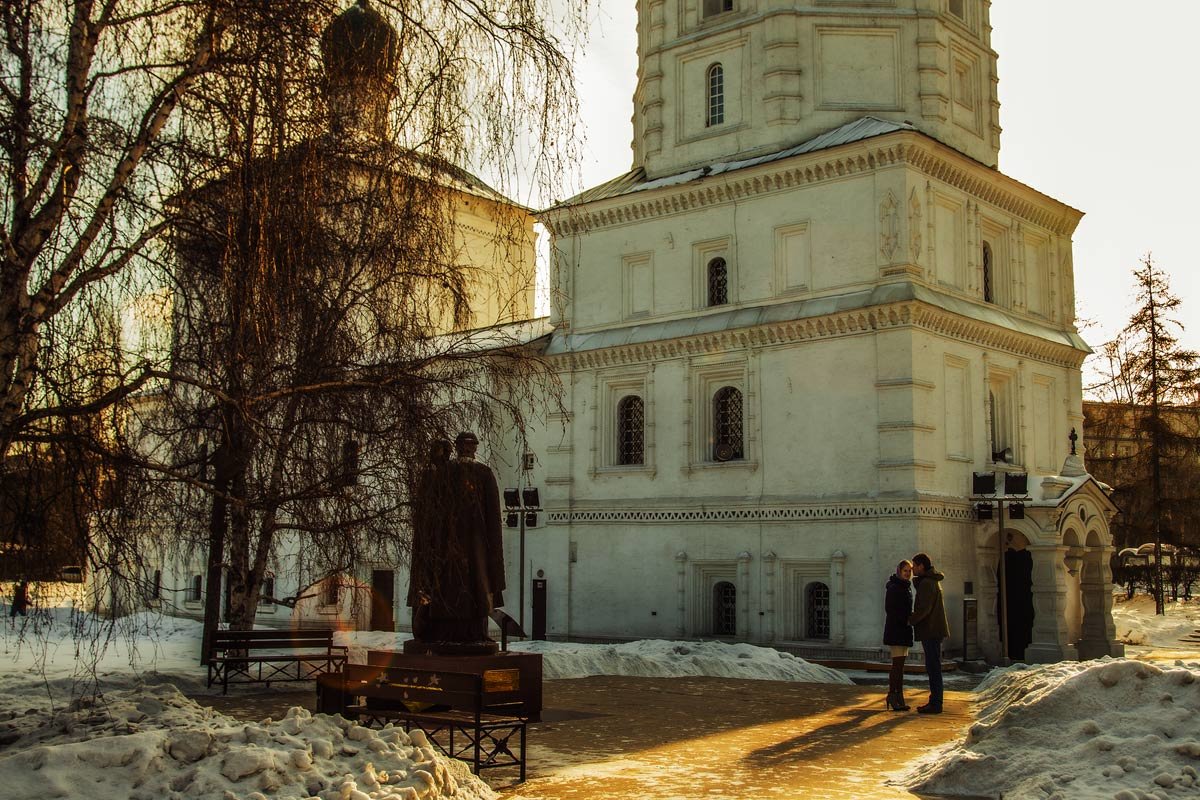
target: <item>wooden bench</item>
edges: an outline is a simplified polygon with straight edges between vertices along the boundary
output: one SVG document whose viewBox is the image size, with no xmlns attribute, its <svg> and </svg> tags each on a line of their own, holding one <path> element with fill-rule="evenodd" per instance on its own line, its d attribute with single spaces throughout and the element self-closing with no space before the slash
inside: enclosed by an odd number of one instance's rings
<svg viewBox="0 0 1200 800">
<path fill-rule="evenodd" d="M 208 687 L 220 682 L 226 694 L 229 684 L 287 682 L 314 680 L 319 675 L 339 670 L 347 663 L 346 647 L 333 645 L 333 631 L 328 629 L 218 631 L 214 633 L 208 661 Z"/>
<path fill-rule="evenodd" d="M 423 731 L 432 744 L 446 756 L 469 763 L 475 775 L 486 769 L 518 767 L 521 781 L 526 779 L 527 724 L 537 716 L 531 713 L 520 687 L 517 669 L 494 669 L 477 673 L 457 672 L 440 669 L 348 664 L 341 673 L 322 675 L 318 680 L 318 712 L 340 714 L 363 725 L 382 727 L 390 722 L 402 724 L 406 732 L 415 727 Z M 509 745 L 514 736 L 518 738 L 517 753 Z"/>
</svg>

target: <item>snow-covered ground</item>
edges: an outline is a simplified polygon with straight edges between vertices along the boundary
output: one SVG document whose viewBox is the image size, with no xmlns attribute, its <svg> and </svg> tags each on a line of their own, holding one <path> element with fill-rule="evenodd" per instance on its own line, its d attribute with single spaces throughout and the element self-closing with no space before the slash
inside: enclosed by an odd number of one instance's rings
<svg viewBox="0 0 1200 800">
<path fill-rule="evenodd" d="M 1200 659 L 1165 668 L 1129 659 L 1106 660 L 995 670 L 981 686 L 979 716 L 963 741 L 936 754 L 910 772 L 900 781 L 917 793 L 1015 798 L 1108 798 L 1130 800 L 1200 796 Z"/>
<path fill-rule="evenodd" d="M 185 693 L 205 692 L 206 672 L 198 661 L 202 628 L 198 621 L 162 615 L 156 612 L 142 612 L 112 621 L 68 608 L 42 608 L 26 617 L 4 618 L 0 625 L 0 708 L 6 696 L 23 704 L 21 708 L 68 704 L 72 698 L 95 691 L 125 688 L 144 683 L 172 683 Z"/>
<path fill-rule="evenodd" d="M 853 684 L 843 672 L 814 664 L 782 651 L 741 643 L 664 641 L 659 639 L 616 644 L 583 644 L 540 641 L 510 642 L 510 650 L 543 654 L 543 674 L 546 679 L 568 679 L 602 675 L 648 677 L 716 677 L 822 683 Z M 383 632 L 338 632 L 336 641 L 349 647 L 350 661 L 365 662 L 365 651 L 372 649 L 398 649 L 408 635 Z"/>
<path fill-rule="evenodd" d="M 1156 616 L 1153 597 L 1138 594 L 1131 600 L 1117 598 L 1114 603 L 1113 614 L 1117 638 L 1129 645 L 1160 649 L 1200 649 L 1200 642 L 1187 642 L 1186 638 L 1200 631 L 1200 600 L 1168 602 L 1165 616 Z"/>
<path fill-rule="evenodd" d="M 1 795 L 14 798 L 70 797 L 97 800 L 159 800 L 191 798 L 253 800 L 318 797 L 324 800 L 411 800 L 452 797 L 462 800 L 488 800 L 497 796 L 461 763 L 439 757 L 419 730 L 409 734 L 396 727 L 375 732 L 337 716 L 315 715 L 295 707 L 281 721 L 246 724 L 197 704 L 169 685 L 108 692 L 95 701 L 76 702 L 61 711 L 24 714 L 0 711 L 0 734 L 7 745 L 0 753 Z"/>
</svg>

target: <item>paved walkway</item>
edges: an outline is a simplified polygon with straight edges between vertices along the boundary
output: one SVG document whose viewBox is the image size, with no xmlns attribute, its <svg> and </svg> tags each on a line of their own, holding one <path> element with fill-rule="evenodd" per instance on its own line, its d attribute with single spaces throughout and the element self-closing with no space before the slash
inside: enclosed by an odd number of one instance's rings
<svg viewBox="0 0 1200 800">
<path fill-rule="evenodd" d="M 530 727 L 529 781 L 517 785 L 515 770 L 488 773 L 485 778 L 507 800 L 647 800 L 797 798 L 913 799 L 908 792 L 886 785 L 887 776 L 923 754 L 960 736 L 971 721 L 968 692 L 947 691 L 946 713 L 937 717 L 884 711 L 882 686 L 850 686 L 707 678 L 649 678 L 597 677 L 546 682 L 544 723 Z M 279 718 L 292 705 L 314 706 L 313 691 L 196 698 L 242 719 Z M 909 701 L 924 700 L 924 692 L 918 688 L 909 692 Z"/>
<path fill-rule="evenodd" d="M 717 798 L 913 798 L 910 793 L 885 785 L 886 776 L 923 754 L 960 736 L 970 722 L 969 693 L 948 692 L 946 714 L 935 716 L 886 712 L 883 703 L 884 688 L 705 678 L 669 679 L 599 677 L 546 683 L 546 722 L 530 729 L 530 780 L 517 786 L 491 775 L 488 780 L 508 800 L 592 800 Z"/>
</svg>

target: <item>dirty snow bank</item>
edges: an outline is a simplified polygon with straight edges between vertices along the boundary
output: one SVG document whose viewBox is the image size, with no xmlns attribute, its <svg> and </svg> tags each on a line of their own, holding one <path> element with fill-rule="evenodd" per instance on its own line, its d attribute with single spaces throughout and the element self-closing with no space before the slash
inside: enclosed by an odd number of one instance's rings
<svg viewBox="0 0 1200 800">
<path fill-rule="evenodd" d="M 1200 631 L 1200 600 L 1167 602 L 1165 616 L 1156 616 L 1153 596 L 1139 595 L 1130 600 L 1118 599 L 1113 606 L 1113 616 L 1117 639 L 1127 644 L 1174 649 L 1200 649 L 1200 642 L 1185 641 L 1187 637 Z"/>
<path fill-rule="evenodd" d="M 323 800 L 412 800 L 453 797 L 463 800 L 488 800 L 497 796 L 460 763 L 437 756 L 423 734 L 390 727 L 376 732 L 343 719 L 292 708 L 282 721 L 245 724 L 196 704 L 168 685 L 109 693 L 93 701 L 77 701 L 62 712 L 18 715 L 0 711 L 0 761 L 5 797 L 86 797 L 95 800 L 254 800 L 319 797 Z"/>
<path fill-rule="evenodd" d="M 1200 792 L 1200 662 L 1166 669 L 1129 659 L 1105 660 L 997 670 L 980 688 L 980 716 L 962 741 L 939 752 L 907 774 L 902 781 L 914 792 L 941 795 L 1001 796 L 1008 798 L 1114 798 L 1120 800 L 1197 796 Z"/>
<path fill-rule="evenodd" d="M 728 644 L 720 642 L 684 642 L 660 640 L 643 640 L 618 644 L 585 644 L 539 641 L 510 642 L 509 650 L 543 654 L 543 676 L 548 679 L 568 679 L 602 675 L 642 677 L 713 677 L 823 683 L 850 684 L 854 683 L 842 672 L 811 663 L 793 655 L 772 649 L 745 644 Z M 399 649 L 408 635 L 383 632 L 338 632 L 334 642 L 348 646 L 350 662 L 365 663 L 368 649 Z"/>
</svg>

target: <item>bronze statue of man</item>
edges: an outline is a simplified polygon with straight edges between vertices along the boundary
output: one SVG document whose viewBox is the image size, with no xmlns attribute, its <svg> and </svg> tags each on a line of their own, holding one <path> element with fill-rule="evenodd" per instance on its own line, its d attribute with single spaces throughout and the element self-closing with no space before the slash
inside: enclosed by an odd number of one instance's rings
<svg viewBox="0 0 1200 800">
<path fill-rule="evenodd" d="M 498 485 L 492 469 L 474 459 L 479 439 L 472 433 L 461 433 L 456 439 L 457 460 L 448 461 L 444 440 L 431 451 L 431 460 L 419 484 L 414 510 L 414 535 L 409 603 L 413 610 L 414 641 L 406 646 L 405 650 L 455 652 L 494 651 L 495 646 L 487 635 L 489 612 L 502 605 L 505 582 Z"/>
</svg>

